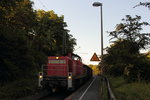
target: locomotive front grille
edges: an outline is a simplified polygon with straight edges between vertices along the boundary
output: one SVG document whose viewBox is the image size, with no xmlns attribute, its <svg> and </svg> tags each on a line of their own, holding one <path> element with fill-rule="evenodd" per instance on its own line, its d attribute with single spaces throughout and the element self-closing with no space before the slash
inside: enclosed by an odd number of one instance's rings
<svg viewBox="0 0 150 100">
<path fill-rule="evenodd" d="M 50 65 L 48 66 L 43 66 L 42 71 L 43 69 L 43 76 L 46 77 L 57 77 L 55 78 L 60 77 L 67 77 L 67 72 L 68 70 L 66 65 Z"/>
</svg>

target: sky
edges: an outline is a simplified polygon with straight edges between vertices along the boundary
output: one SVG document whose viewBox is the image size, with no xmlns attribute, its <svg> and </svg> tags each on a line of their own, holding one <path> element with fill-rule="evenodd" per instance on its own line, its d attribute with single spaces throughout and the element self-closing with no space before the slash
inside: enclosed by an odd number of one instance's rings
<svg viewBox="0 0 150 100">
<path fill-rule="evenodd" d="M 96 53 L 99 57 L 101 53 L 101 28 L 100 7 L 94 7 L 91 5 L 95 2 L 99 2 L 103 4 L 102 8 L 103 10 L 103 15 L 102 13 L 103 19 L 103 43 L 105 49 L 107 47 L 111 45 L 110 38 L 108 32 L 115 30 L 116 25 L 122 22 L 121 19 L 125 18 L 125 15 L 130 15 L 134 18 L 136 14 L 142 17 L 142 21 L 145 21 L 150 23 L 150 11 L 149 9 L 142 6 L 141 6 L 134 8 L 133 7 L 141 2 L 146 2 L 150 0 L 30 0 L 34 2 L 33 8 L 37 10 L 42 9 L 46 11 L 53 10 L 56 14 L 60 15 L 58 16 L 64 15 L 64 20 L 67 24 L 69 26 L 65 28 L 69 30 L 70 30 L 69 34 L 72 34 L 75 39 L 76 37 L 77 46 L 75 46 L 75 50 L 74 53 L 75 53 L 82 57 L 83 63 L 88 64 L 98 64 L 98 62 L 91 62 L 90 60 L 94 53 Z M 150 29 L 150 27 L 143 27 L 143 33 L 148 33 Z"/>
</svg>

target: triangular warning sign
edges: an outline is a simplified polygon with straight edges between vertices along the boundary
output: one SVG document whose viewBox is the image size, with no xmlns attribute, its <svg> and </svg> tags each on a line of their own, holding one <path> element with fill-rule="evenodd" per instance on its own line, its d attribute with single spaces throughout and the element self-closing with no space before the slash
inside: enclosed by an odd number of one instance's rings
<svg viewBox="0 0 150 100">
<path fill-rule="evenodd" d="M 100 61 L 96 53 L 95 52 L 90 60 L 91 61 Z"/>
</svg>

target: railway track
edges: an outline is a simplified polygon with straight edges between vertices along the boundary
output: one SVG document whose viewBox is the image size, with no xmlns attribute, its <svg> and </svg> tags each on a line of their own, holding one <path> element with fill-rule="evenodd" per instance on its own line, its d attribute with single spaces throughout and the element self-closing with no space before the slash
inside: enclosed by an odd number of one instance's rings
<svg viewBox="0 0 150 100">
<path fill-rule="evenodd" d="M 89 84 L 86 84 L 91 82 L 89 80 L 87 83 L 83 84 L 77 88 L 73 91 L 68 91 L 64 89 L 60 90 L 55 93 L 51 93 L 39 99 L 40 100 L 64 100 L 68 97 L 79 91 L 83 89 L 83 87 L 87 87 L 85 86 Z M 67 100 L 68 100 L 68 99 L 67 98 Z"/>
<path fill-rule="evenodd" d="M 60 90 L 60 91 L 55 92 L 57 93 L 51 93 L 46 96 L 39 99 L 40 100 L 63 100 L 71 94 L 73 92 L 71 92 L 64 90 Z"/>
</svg>

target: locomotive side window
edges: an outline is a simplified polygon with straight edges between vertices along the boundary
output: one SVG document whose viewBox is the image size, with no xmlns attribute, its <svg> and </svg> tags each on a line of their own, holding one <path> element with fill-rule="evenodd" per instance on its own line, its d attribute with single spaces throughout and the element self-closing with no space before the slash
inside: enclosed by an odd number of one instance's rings
<svg viewBox="0 0 150 100">
<path fill-rule="evenodd" d="M 64 60 L 49 60 L 49 64 L 66 64 L 66 61 Z"/>
</svg>

